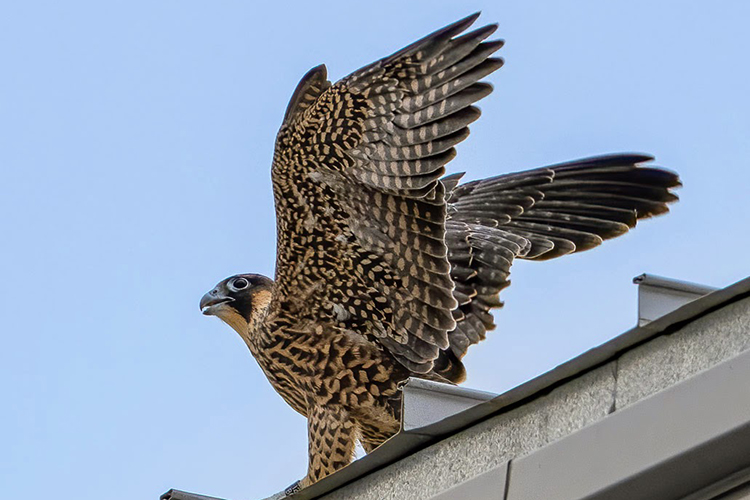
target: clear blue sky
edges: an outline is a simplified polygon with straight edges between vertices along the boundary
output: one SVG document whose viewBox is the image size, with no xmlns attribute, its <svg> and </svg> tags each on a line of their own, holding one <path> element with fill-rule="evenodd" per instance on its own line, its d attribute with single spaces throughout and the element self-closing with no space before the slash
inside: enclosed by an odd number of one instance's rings
<svg viewBox="0 0 750 500">
<path fill-rule="evenodd" d="M 306 472 L 306 423 L 275 395 L 237 335 L 216 319 L 201 317 L 197 302 L 217 281 L 237 272 L 273 273 L 275 231 L 269 171 L 273 142 L 290 94 L 305 70 L 324 61 L 336 79 L 460 17 L 481 9 L 483 23 L 499 22 L 506 66 L 491 77 L 496 92 L 482 103 L 483 115 L 448 170 L 476 178 L 607 152 L 635 151 L 655 153 L 659 164 L 680 171 L 685 186 L 672 214 L 640 225 L 635 232 L 595 250 L 553 262 L 516 264 L 496 332 L 468 355 L 469 386 L 501 393 L 630 328 L 636 321 L 636 289 L 629 280 L 644 271 L 722 287 L 749 275 L 750 106 L 747 23 L 750 7 L 748 1 L 696 2 L 639 0 L 626 2 L 427 1 L 327 2 L 167 1 L 52 1 L 5 2 L 0 9 L 0 231 L 0 333 L 4 345 L 0 351 L 0 497 L 11 499 L 154 499 L 170 486 L 229 498 L 252 499 L 278 491 Z"/>
</svg>

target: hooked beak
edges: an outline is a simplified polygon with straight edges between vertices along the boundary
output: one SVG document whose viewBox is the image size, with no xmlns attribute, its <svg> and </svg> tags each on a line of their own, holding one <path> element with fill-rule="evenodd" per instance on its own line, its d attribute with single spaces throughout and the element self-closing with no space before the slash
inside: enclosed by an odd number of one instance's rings
<svg viewBox="0 0 750 500">
<path fill-rule="evenodd" d="M 215 315 L 216 311 L 225 303 L 234 302 L 233 298 L 221 295 L 217 288 L 205 294 L 201 299 L 200 305 L 201 312 L 205 315 Z"/>
</svg>

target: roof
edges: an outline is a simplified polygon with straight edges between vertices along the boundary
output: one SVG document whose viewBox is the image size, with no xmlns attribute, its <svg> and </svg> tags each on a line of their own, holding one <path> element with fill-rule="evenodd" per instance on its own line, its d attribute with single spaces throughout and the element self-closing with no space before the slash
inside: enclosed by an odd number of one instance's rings
<svg viewBox="0 0 750 500">
<path fill-rule="evenodd" d="M 671 311 L 652 321 L 639 314 L 641 325 L 501 395 L 411 379 L 404 387 L 404 416 L 400 432 L 373 452 L 332 475 L 293 495 L 293 499 L 386 498 L 466 498 L 467 492 L 455 492 L 451 488 L 507 489 L 507 498 L 581 498 L 610 488 L 607 498 L 615 498 L 612 487 L 645 472 L 639 469 L 649 459 L 665 461 L 697 457 L 683 453 L 723 434 L 735 432 L 729 442 L 740 443 L 739 427 L 746 426 L 748 450 L 750 445 L 750 363 L 750 319 L 750 278 L 716 291 L 696 285 L 645 275 L 635 278 L 641 289 L 640 311 L 650 297 Z M 675 414 L 681 417 L 683 436 L 672 436 L 661 450 L 669 456 L 641 456 L 635 444 L 631 462 L 611 454 L 629 443 L 641 443 L 643 429 L 632 424 L 646 417 L 649 428 L 675 429 Z M 576 467 L 606 463 L 616 464 L 611 474 L 576 474 Z M 706 416 L 690 406 L 691 402 L 700 401 L 698 408 L 719 409 L 727 416 L 733 402 L 741 401 L 729 418 Z M 727 451 L 717 447 L 715 453 L 697 455 L 712 458 L 712 463 L 727 463 L 730 468 L 738 465 L 738 460 L 714 460 L 717 455 L 727 457 Z M 205 499 L 172 489 L 161 498 L 174 500 Z M 696 375 L 711 372 L 710 381 L 695 382 Z M 704 441 L 695 444 L 688 438 L 697 435 Z M 551 491 L 539 491 L 540 484 L 552 487 Z M 577 460 L 563 460 L 565 456 L 575 456 Z M 653 297 L 659 290 L 667 295 Z"/>
</svg>

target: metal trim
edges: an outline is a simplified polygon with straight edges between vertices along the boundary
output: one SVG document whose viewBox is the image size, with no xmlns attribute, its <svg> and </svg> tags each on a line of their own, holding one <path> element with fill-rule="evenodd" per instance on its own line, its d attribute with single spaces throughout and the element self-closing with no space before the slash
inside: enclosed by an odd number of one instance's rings
<svg viewBox="0 0 750 500">
<path fill-rule="evenodd" d="M 678 499 L 715 483 L 750 466 L 750 350 L 654 395 L 524 457 L 511 461 L 507 500 L 529 500 L 543 498 L 547 500 L 617 500 Z"/>
<path fill-rule="evenodd" d="M 160 500 L 223 500 L 223 499 L 215 497 L 208 496 L 197 494 L 175 489 L 171 489 L 160 496 Z"/>
<path fill-rule="evenodd" d="M 416 378 L 410 378 L 403 386 L 401 431 L 405 432 L 422 433 L 420 430 L 472 407 L 494 398 L 497 394 Z"/>
<path fill-rule="evenodd" d="M 501 465 L 483 473 L 477 476 L 452 487 L 430 498 L 430 500 L 498 500 L 503 496 L 507 486 L 507 478 L 509 461 Z"/>
<path fill-rule="evenodd" d="M 716 291 L 718 288 L 696 283 L 644 273 L 632 279 L 634 284 L 645 286 L 649 286 L 663 288 L 702 296 Z"/>
<path fill-rule="evenodd" d="M 750 468 L 736 472 L 726 477 L 679 500 L 742 500 L 741 494 L 750 495 Z"/>
<path fill-rule="evenodd" d="M 633 282 L 638 285 L 638 325 L 642 326 L 663 316 L 689 303 L 715 291 L 715 288 L 653 275 L 643 274 L 634 278 Z"/>
</svg>

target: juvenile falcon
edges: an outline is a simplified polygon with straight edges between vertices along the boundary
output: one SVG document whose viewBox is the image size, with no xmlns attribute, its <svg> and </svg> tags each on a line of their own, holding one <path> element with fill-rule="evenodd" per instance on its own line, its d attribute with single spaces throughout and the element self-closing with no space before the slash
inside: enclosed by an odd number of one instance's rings
<svg viewBox="0 0 750 500">
<path fill-rule="evenodd" d="M 680 185 L 676 173 L 640 165 L 652 157 L 632 154 L 602 156 L 460 184 L 461 173 L 444 177 L 445 166 L 456 154 L 454 147 L 469 135 L 468 125 L 481 115 L 475 103 L 490 94 L 492 86 L 479 81 L 502 66 L 503 60 L 490 56 L 503 46 L 503 41 L 484 41 L 496 30 L 496 24 L 465 32 L 478 17 L 477 13 L 448 26 L 383 59 L 361 69 L 332 85 L 322 64 L 307 73 L 294 91 L 276 140 L 272 174 L 277 220 L 277 254 L 274 280 L 253 273 L 226 278 L 204 296 L 199 304 L 204 314 L 216 315 L 240 334 L 274 388 L 291 407 L 308 418 L 309 462 L 303 485 L 313 483 L 350 463 L 358 440 L 368 453 L 399 430 L 400 383 L 411 376 L 458 384 L 466 378 L 461 358 L 495 326 L 489 309 L 502 306 L 497 294 L 506 286 L 513 259 L 544 260 L 589 249 L 634 227 L 637 219 L 663 214 L 677 197 L 669 190 Z"/>
</svg>

